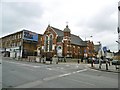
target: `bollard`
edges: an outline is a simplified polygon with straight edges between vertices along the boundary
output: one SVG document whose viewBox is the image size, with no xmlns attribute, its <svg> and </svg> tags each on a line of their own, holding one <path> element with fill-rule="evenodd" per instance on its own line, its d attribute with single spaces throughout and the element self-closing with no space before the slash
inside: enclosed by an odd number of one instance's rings
<svg viewBox="0 0 120 90">
<path fill-rule="evenodd" d="M 109 64 L 110 67 L 110 61 L 108 62 Z"/>
<path fill-rule="evenodd" d="M 106 70 L 108 70 L 108 64 L 106 62 Z"/>
<path fill-rule="evenodd" d="M 101 68 L 102 62 L 100 62 L 99 67 L 100 70 Z"/>
<path fill-rule="evenodd" d="M 80 61 L 78 59 L 78 65 Z"/>
<path fill-rule="evenodd" d="M 50 64 L 52 64 L 52 60 L 51 59 Z"/>
<path fill-rule="evenodd" d="M 99 65 L 99 69 L 101 69 L 101 65 Z"/>
<path fill-rule="evenodd" d="M 91 67 L 93 67 L 93 60 L 91 60 Z"/>
<path fill-rule="evenodd" d="M 58 64 L 58 61 L 55 63 Z"/>
</svg>

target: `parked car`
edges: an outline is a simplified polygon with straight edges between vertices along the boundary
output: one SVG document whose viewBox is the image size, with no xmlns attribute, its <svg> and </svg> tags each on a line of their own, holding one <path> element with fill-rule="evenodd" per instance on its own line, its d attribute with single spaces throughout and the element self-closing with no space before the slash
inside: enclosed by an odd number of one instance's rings
<svg viewBox="0 0 120 90">
<path fill-rule="evenodd" d="M 106 60 L 102 60 L 102 63 L 106 63 Z"/>
<path fill-rule="evenodd" d="M 112 65 L 120 65 L 120 60 L 112 60 Z"/>
<path fill-rule="evenodd" d="M 92 58 L 88 58 L 87 60 L 89 64 L 90 63 L 92 62 Z"/>
<path fill-rule="evenodd" d="M 88 58 L 88 63 L 92 63 L 93 61 L 94 64 L 98 64 L 99 63 L 99 59 L 95 58 Z"/>
<path fill-rule="evenodd" d="M 99 59 L 97 57 L 94 62 L 94 64 L 99 64 Z"/>
</svg>

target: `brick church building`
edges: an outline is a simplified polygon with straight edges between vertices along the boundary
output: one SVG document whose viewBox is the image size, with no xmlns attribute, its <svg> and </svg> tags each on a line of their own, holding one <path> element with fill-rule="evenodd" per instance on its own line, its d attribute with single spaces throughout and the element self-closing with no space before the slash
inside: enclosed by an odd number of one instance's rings
<svg viewBox="0 0 120 90">
<path fill-rule="evenodd" d="M 48 26 L 43 35 L 41 39 L 41 44 L 38 45 L 37 51 L 39 51 L 39 55 L 45 55 L 49 53 L 50 54 L 52 55 L 50 56 L 55 56 L 55 55 L 59 57 L 66 57 L 77 58 L 90 57 L 94 56 L 94 45 L 92 41 L 83 41 L 79 36 L 72 34 L 71 35 L 71 30 L 70 30 L 68 25 L 65 25 L 67 26 L 63 29 L 65 30 L 61 30 L 56 28 L 49 25 Z"/>
</svg>

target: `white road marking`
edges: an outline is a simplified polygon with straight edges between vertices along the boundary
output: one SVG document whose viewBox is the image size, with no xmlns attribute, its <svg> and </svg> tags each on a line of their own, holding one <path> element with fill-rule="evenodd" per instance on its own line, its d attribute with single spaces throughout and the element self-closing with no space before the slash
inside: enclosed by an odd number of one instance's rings
<svg viewBox="0 0 120 90">
<path fill-rule="evenodd" d="M 49 70 L 54 70 L 51 68 L 46 68 Z"/>
<path fill-rule="evenodd" d="M 71 73 L 67 73 L 65 74 L 60 75 L 57 77 L 62 77 L 66 76 L 71 75 Z"/>
<path fill-rule="evenodd" d="M 72 72 L 74 74 L 77 72 Z"/>
<path fill-rule="evenodd" d="M 82 70 L 76 71 L 77 73 L 82 72 L 87 70 L 88 69 L 84 69 Z"/>
<path fill-rule="evenodd" d="M 54 79 L 58 78 L 58 76 L 51 76 L 53 77 L 49 77 L 42 79 L 45 81 L 53 80 Z"/>
<path fill-rule="evenodd" d="M 88 69 L 85 69 L 81 70 L 74 72 L 63 74 L 59 75 L 46 78 L 42 79 L 45 80 L 48 81 L 46 80 L 51 80 L 57 78 L 64 77 L 75 73 L 82 72 L 86 71 Z"/>
<path fill-rule="evenodd" d="M 42 66 L 37 66 L 25 64 L 21 63 L 14 62 L 4 61 L 6 62 L 14 64 L 17 64 L 23 66 L 27 66 L 35 68 L 40 68 Z"/>
<path fill-rule="evenodd" d="M 43 81 L 39 80 L 34 82 L 32 82 L 25 84 L 15 87 L 16 88 L 31 88 L 35 86 L 39 85 L 45 81 L 49 81 L 54 79 L 64 77 L 70 75 L 74 73 L 77 73 L 78 71 L 70 73 L 68 73 L 54 76 L 45 78 L 44 77 Z M 84 70 L 79 70 L 79 72 L 83 72 L 87 70 L 88 69 L 82 69 Z M 81 80 L 82 84 L 83 83 L 92 85 L 94 85 L 86 82 L 82 82 Z M 72 79 L 72 80 L 79 82 L 81 82 L 77 80 Z M 49 69 L 50 69 L 50 68 L 49 67 Z M 71 79 L 70 79 L 70 80 L 71 80 Z"/>
</svg>

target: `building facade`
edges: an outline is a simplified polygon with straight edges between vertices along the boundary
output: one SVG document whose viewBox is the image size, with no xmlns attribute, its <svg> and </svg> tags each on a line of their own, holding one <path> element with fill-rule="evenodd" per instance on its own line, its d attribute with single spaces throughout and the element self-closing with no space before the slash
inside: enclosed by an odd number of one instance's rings
<svg viewBox="0 0 120 90">
<path fill-rule="evenodd" d="M 3 53 L 5 57 L 16 57 L 14 58 L 20 57 L 24 58 L 24 57 L 36 55 L 37 52 L 34 51 L 37 49 L 37 45 L 39 40 L 39 38 L 41 35 L 30 31 L 28 30 L 24 30 L 17 32 L 3 37 L 1 38 L 2 40 L 2 53 Z"/>
<path fill-rule="evenodd" d="M 94 46 L 93 42 L 89 41 L 83 41 L 79 36 L 71 34 L 71 30 L 69 29 L 68 25 L 66 26 L 64 30 L 61 30 L 56 28 L 49 25 L 48 26 L 43 35 L 41 39 L 41 47 L 37 50 L 40 50 L 41 54 L 44 55 L 42 54 L 46 55 L 47 53 L 51 53 L 52 56 L 57 55 L 55 56 L 62 57 L 66 57 L 77 58 L 90 57 L 94 56 Z"/>
<path fill-rule="evenodd" d="M 39 34 L 36 33 L 28 30 L 22 30 L 18 32 L 2 37 L 0 41 L 2 42 L 1 47 L 2 53 L 3 53 L 5 57 L 12 57 L 16 58 L 20 57 L 23 58 L 27 58 L 29 56 L 47 56 L 49 54 L 51 57 L 57 55 L 55 56 L 62 57 L 80 58 L 84 58 L 91 57 L 95 56 L 94 49 L 94 44 L 93 42 L 89 40 L 87 41 L 83 41 L 79 36 L 72 34 L 71 35 L 71 31 L 68 26 L 68 25 L 62 30 L 56 28 L 49 25 L 48 26 L 45 31 L 43 35 Z"/>
</svg>

